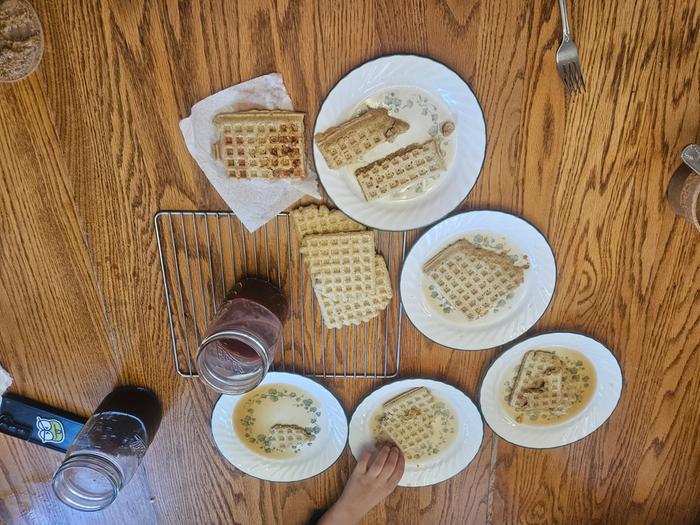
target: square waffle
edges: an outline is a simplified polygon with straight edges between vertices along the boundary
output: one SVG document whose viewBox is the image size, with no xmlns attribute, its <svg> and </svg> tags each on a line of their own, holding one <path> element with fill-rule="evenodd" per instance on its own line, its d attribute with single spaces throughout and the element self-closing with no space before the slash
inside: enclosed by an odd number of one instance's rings
<svg viewBox="0 0 700 525">
<path fill-rule="evenodd" d="M 356 325 L 370 320 L 377 316 L 388 304 L 392 297 L 392 291 L 390 278 L 385 260 L 381 255 L 375 255 L 376 289 L 374 293 L 365 295 L 356 301 L 351 301 L 327 297 L 316 289 L 315 293 L 324 322 L 326 328 L 339 328 L 345 325 Z"/>
<path fill-rule="evenodd" d="M 312 279 L 313 286 L 316 292 L 324 295 L 329 298 L 346 300 L 372 294 L 376 292 L 375 246 L 374 233 L 369 231 L 316 235 L 305 236 L 300 251 L 303 255 Z"/>
<path fill-rule="evenodd" d="M 513 264 L 508 256 L 478 247 L 467 240 L 461 239 L 441 251 L 424 265 L 423 271 L 434 283 L 451 304 L 465 315 L 470 320 L 476 320 L 488 314 L 495 304 L 524 282 L 524 269 Z"/>
<path fill-rule="evenodd" d="M 270 429 L 269 436 L 272 447 L 282 451 L 297 449 L 313 440 L 314 436 L 298 425 L 291 424 L 275 424 Z"/>
<path fill-rule="evenodd" d="M 422 144 L 413 144 L 398 150 L 355 171 L 355 175 L 367 201 L 378 199 L 408 186 L 427 177 L 437 170 L 442 170 L 446 168 L 444 160 L 440 153 L 438 145 L 433 139 Z"/>
<path fill-rule="evenodd" d="M 509 401 L 510 405 L 518 411 L 528 412 L 543 411 L 556 415 L 564 414 L 575 402 L 575 389 L 571 390 L 566 388 L 565 371 L 564 363 L 554 352 L 541 350 L 533 350 L 525 353 L 518 372 Z"/>
<path fill-rule="evenodd" d="M 369 109 L 356 117 L 336 127 L 332 127 L 315 135 L 316 143 L 330 169 L 336 169 L 357 162 L 367 152 L 379 144 L 386 142 L 392 142 L 396 136 L 408 130 L 410 126 L 407 122 L 391 117 L 386 108 Z"/>
<path fill-rule="evenodd" d="M 426 387 L 418 387 L 409 390 L 384 403 L 384 414 L 379 424 L 380 430 L 396 444 L 407 458 L 423 456 L 433 440 L 433 424 L 436 418 L 436 400 Z"/>
<path fill-rule="evenodd" d="M 309 235 L 347 232 L 364 231 L 366 227 L 352 220 L 339 210 L 329 210 L 325 205 L 310 205 L 295 209 L 290 214 L 293 220 L 298 240 L 301 244 L 305 236 Z"/>
<path fill-rule="evenodd" d="M 286 111 L 266 110 L 251 110 L 237 113 L 221 113 L 215 116 L 213 122 L 219 131 L 220 139 L 214 146 L 214 156 L 223 162 L 227 173 L 231 178 L 244 179 L 262 178 L 267 179 L 300 179 L 305 177 L 304 114 Z"/>
</svg>

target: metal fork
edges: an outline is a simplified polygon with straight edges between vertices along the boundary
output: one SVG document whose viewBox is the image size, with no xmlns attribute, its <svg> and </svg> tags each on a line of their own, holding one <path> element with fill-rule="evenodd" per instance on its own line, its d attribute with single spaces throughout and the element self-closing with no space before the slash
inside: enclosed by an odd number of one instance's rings
<svg viewBox="0 0 700 525">
<path fill-rule="evenodd" d="M 563 33 L 562 42 L 556 54 L 556 62 L 559 75 L 563 82 L 567 93 L 572 94 L 576 94 L 585 91 L 585 84 L 581 69 L 578 50 L 573 40 L 570 28 L 567 12 L 566 0 L 559 0 L 562 22 Z"/>
</svg>

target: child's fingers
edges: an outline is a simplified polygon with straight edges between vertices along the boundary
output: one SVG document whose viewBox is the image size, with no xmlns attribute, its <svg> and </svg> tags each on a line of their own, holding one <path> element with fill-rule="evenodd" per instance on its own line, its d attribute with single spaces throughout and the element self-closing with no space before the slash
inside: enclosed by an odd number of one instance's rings
<svg viewBox="0 0 700 525">
<path fill-rule="evenodd" d="M 390 448 L 386 445 L 384 445 L 374 458 L 368 469 L 368 473 L 376 477 L 380 474 L 388 457 L 390 452 Z"/>
<path fill-rule="evenodd" d="M 375 452 L 375 448 L 369 447 L 364 449 L 358 461 L 358 464 L 356 468 L 360 469 L 360 471 L 364 473 L 367 472 L 368 465 L 370 464 L 370 460 Z"/>
<path fill-rule="evenodd" d="M 383 468 L 379 477 L 384 480 L 387 480 L 392 475 L 399 460 L 400 454 L 400 450 L 396 447 L 392 447 Z"/>
<path fill-rule="evenodd" d="M 401 454 L 399 450 L 399 457 L 393 472 L 389 478 L 388 483 L 392 486 L 396 486 L 399 482 L 404 473 L 405 465 L 405 459 L 402 453 Z"/>
</svg>

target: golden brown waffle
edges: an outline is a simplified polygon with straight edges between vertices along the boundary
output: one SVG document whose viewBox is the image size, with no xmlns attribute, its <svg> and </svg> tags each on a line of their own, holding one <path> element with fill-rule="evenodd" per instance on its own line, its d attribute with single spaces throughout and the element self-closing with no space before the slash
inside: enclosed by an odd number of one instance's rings
<svg viewBox="0 0 700 525">
<path fill-rule="evenodd" d="M 480 248 L 466 240 L 462 239 L 445 248 L 424 265 L 424 272 L 434 283 L 447 300 L 471 321 L 487 315 L 496 303 L 518 287 L 524 280 L 524 269 L 515 265 L 507 255 Z"/>
<path fill-rule="evenodd" d="M 398 150 L 387 156 L 355 170 L 355 175 L 366 199 L 369 201 L 381 198 L 406 187 L 427 177 L 436 171 L 445 169 L 445 162 L 434 139 L 421 144 L 413 144 Z"/>
<path fill-rule="evenodd" d="M 325 205 L 310 205 L 295 209 L 290 214 L 293 220 L 299 242 L 301 243 L 306 235 L 365 231 L 365 226 L 354 221 L 348 217 L 339 210 L 329 210 Z"/>
<path fill-rule="evenodd" d="M 376 109 L 369 109 L 360 115 L 336 127 L 332 127 L 315 135 L 316 143 L 330 169 L 335 169 L 355 163 L 367 152 L 381 143 L 393 141 L 395 137 L 409 129 L 409 123 L 389 116 L 387 109 L 378 108 Z"/>
<path fill-rule="evenodd" d="M 553 415 L 560 415 L 566 412 L 574 403 L 576 399 L 575 387 L 567 388 L 564 362 L 553 352 L 541 350 L 533 350 L 525 353 L 518 372 L 509 401 L 510 405 L 518 411 L 527 412 L 547 412 Z"/>
<path fill-rule="evenodd" d="M 375 255 L 376 289 L 374 293 L 368 294 L 355 301 L 332 298 L 320 293 L 316 288 L 315 293 L 324 322 L 325 328 L 339 328 L 345 325 L 355 325 L 371 320 L 384 310 L 392 298 L 392 291 L 390 278 L 385 260 L 381 255 Z"/>
<path fill-rule="evenodd" d="M 267 179 L 300 179 L 305 177 L 304 114 L 286 111 L 268 110 L 251 110 L 237 113 L 221 113 L 215 116 L 213 122 L 220 132 L 219 142 L 214 145 L 214 157 L 224 162 L 227 173 L 231 178 L 244 179 L 262 178 Z"/>
<path fill-rule="evenodd" d="M 282 451 L 297 449 L 313 440 L 313 435 L 309 433 L 303 428 L 297 425 L 291 424 L 275 424 L 270 429 L 269 436 L 272 447 Z"/>
<path fill-rule="evenodd" d="M 418 387 L 407 391 L 384 403 L 384 415 L 379 425 L 381 431 L 393 441 L 407 457 L 422 457 L 433 442 L 433 426 L 436 419 L 436 400 L 426 387 Z"/>
<path fill-rule="evenodd" d="M 342 300 L 349 300 L 376 293 L 375 245 L 374 234 L 368 231 L 356 232 L 305 236 L 300 251 L 303 255 L 312 279 L 313 286 L 316 292 L 330 298 Z"/>
</svg>

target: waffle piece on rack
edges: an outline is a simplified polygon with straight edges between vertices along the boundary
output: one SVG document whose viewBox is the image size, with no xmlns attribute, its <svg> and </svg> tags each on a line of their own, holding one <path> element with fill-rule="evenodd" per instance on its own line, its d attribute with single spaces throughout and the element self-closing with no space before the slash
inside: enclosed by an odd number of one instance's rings
<svg viewBox="0 0 700 525">
<path fill-rule="evenodd" d="M 314 440 L 314 436 L 298 425 L 290 424 L 275 424 L 270 428 L 269 435 L 271 447 L 282 451 L 297 450 Z"/>
<path fill-rule="evenodd" d="M 324 205 L 310 205 L 294 209 L 290 214 L 294 223 L 299 243 L 303 242 L 304 237 L 308 235 L 336 233 L 362 231 L 366 230 L 365 226 L 354 221 L 337 209 L 330 210 Z"/>
<path fill-rule="evenodd" d="M 433 440 L 433 429 L 436 418 L 436 400 L 426 387 L 418 387 L 409 390 L 384 403 L 384 414 L 379 424 L 380 431 L 397 445 L 406 457 L 416 458 L 424 456 L 432 446 Z"/>
<path fill-rule="evenodd" d="M 459 310 L 471 321 L 486 316 L 496 304 L 524 282 L 524 269 L 515 265 L 508 256 L 478 247 L 465 239 L 461 239 L 441 251 L 424 265 L 424 272 L 453 306 Z"/>
<path fill-rule="evenodd" d="M 227 173 L 231 178 L 244 179 L 262 178 L 267 179 L 300 179 L 305 177 L 304 114 L 286 111 L 270 110 L 251 110 L 237 113 L 221 113 L 215 116 L 213 122 L 220 132 L 220 139 L 214 146 L 214 156 L 223 162 Z"/>
<path fill-rule="evenodd" d="M 537 350 L 532 350 L 525 353 L 516 377 L 513 389 L 508 403 L 518 411 L 527 412 L 547 412 L 553 415 L 562 415 L 573 405 L 576 399 L 575 389 L 566 389 L 565 366 L 561 359 L 553 351 Z"/>
<path fill-rule="evenodd" d="M 379 144 L 386 142 L 392 142 L 396 136 L 408 130 L 410 126 L 407 122 L 390 116 L 385 108 L 369 109 L 356 117 L 336 127 L 332 127 L 315 135 L 316 143 L 330 169 L 335 169 L 355 163 L 367 152 Z"/>
<path fill-rule="evenodd" d="M 374 233 L 369 231 L 315 235 L 305 236 L 300 249 L 312 278 L 313 287 L 319 293 L 329 298 L 344 300 L 357 299 L 376 292 L 375 247 Z"/>
<path fill-rule="evenodd" d="M 404 188 L 429 176 L 436 171 L 446 169 L 445 162 L 439 150 L 438 145 L 433 139 L 421 144 L 411 144 L 365 166 L 355 170 L 355 175 L 363 192 L 365 199 L 369 201 L 379 199 Z"/>
<path fill-rule="evenodd" d="M 315 293 L 324 322 L 325 328 L 339 328 L 343 326 L 356 325 L 370 320 L 377 316 L 386 308 L 392 297 L 391 281 L 385 260 L 381 255 L 375 255 L 376 289 L 374 293 L 362 296 L 359 300 L 351 301 L 329 297 L 321 293 L 316 288 Z"/>
</svg>

